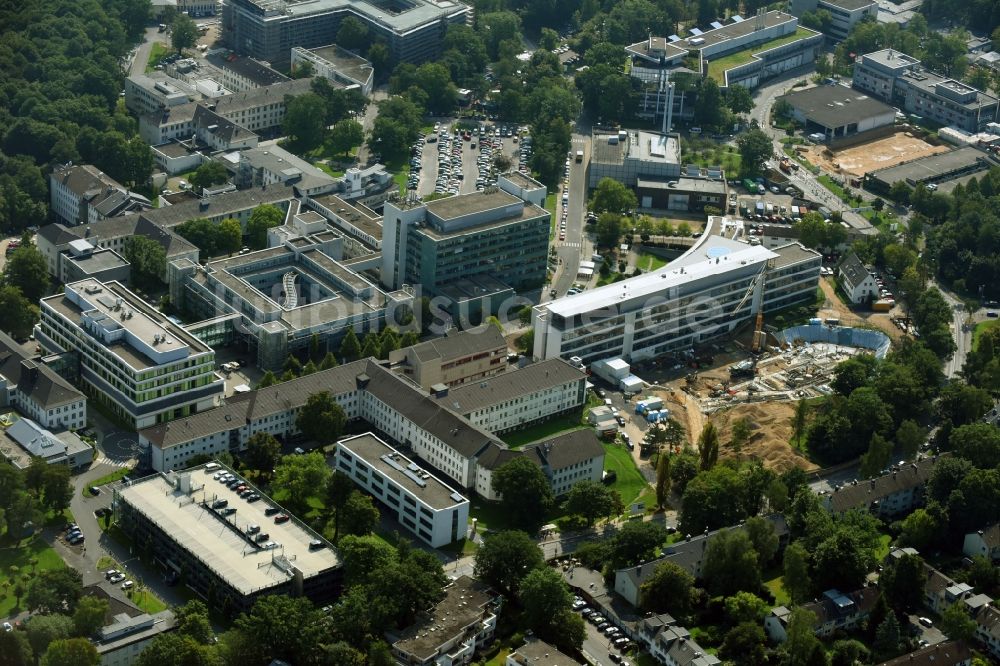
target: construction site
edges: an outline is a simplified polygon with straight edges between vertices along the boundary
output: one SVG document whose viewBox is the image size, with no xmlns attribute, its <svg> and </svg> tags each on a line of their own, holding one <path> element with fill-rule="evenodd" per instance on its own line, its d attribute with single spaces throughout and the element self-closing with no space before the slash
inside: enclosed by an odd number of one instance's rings
<svg viewBox="0 0 1000 666">
<path fill-rule="evenodd" d="M 870 172 L 890 167 L 919 158 L 949 151 L 949 146 L 933 145 L 909 132 L 898 132 L 892 135 L 834 151 L 823 145 L 815 145 L 801 148 L 800 151 L 810 163 L 817 165 L 828 171 L 855 177 L 861 177 Z"/>
</svg>

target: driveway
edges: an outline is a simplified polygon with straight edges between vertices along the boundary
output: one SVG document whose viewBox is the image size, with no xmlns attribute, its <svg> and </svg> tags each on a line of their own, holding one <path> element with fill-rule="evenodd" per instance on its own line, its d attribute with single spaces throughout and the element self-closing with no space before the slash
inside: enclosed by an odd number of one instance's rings
<svg viewBox="0 0 1000 666">
<path fill-rule="evenodd" d="M 562 189 L 553 193 L 557 198 L 555 227 L 557 236 L 552 242 L 560 262 L 551 286 L 557 292 L 556 297 L 564 296 L 576 280 L 581 260 L 591 256 L 591 245 L 584 232 L 584 218 L 587 206 L 587 177 L 586 166 L 590 158 L 590 137 L 574 132 L 571 142 L 569 162 L 569 177 L 566 237 L 564 241 L 558 240 L 558 230 L 562 217 Z M 575 162 L 575 153 L 579 150 L 584 150 L 584 158 L 582 163 Z M 549 299 L 547 291 L 542 296 L 543 301 Z"/>
<path fill-rule="evenodd" d="M 134 53 L 134 57 L 130 67 L 129 75 L 140 75 L 145 73 L 145 69 L 148 62 L 150 53 L 154 42 L 164 43 L 169 45 L 170 41 L 170 37 L 166 32 L 160 33 L 157 26 L 153 26 L 146 29 L 143 41 Z"/>
<path fill-rule="evenodd" d="M 952 357 L 945 363 L 945 373 L 947 377 L 953 378 L 959 375 L 965 363 L 966 357 L 972 346 L 972 329 L 966 325 L 968 318 L 963 302 L 959 298 L 939 284 L 931 283 L 940 290 L 945 300 L 951 307 L 953 318 L 950 328 L 956 346 L 956 350 Z"/>
</svg>

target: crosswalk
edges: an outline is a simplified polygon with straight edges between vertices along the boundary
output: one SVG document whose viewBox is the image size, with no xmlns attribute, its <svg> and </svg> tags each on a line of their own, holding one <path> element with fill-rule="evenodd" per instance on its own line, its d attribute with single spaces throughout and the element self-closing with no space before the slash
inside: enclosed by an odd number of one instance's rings
<svg viewBox="0 0 1000 666">
<path fill-rule="evenodd" d="M 582 242 L 560 242 L 559 244 L 561 247 L 576 248 L 582 248 Z"/>
</svg>

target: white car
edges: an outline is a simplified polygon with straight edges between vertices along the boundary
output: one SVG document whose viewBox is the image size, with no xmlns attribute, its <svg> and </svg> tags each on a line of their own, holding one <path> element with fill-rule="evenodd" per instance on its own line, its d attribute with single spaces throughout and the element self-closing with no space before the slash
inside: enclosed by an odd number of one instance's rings
<svg viewBox="0 0 1000 666">
<path fill-rule="evenodd" d="M 3 622 L 3 628 L 5 632 L 10 632 L 13 630 L 13 626 L 8 622 Z"/>
</svg>

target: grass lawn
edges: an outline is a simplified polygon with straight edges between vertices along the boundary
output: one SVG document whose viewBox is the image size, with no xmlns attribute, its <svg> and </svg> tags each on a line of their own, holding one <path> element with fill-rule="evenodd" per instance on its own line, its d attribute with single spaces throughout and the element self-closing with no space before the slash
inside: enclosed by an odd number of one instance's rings
<svg viewBox="0 0 1000 666">
<path fill-rule="evenodd" d="M 709 62 L 708 71 L 709 75 L 721 85 L 725 85 L 725 72 L 730 69 L 751 62 L 754 54 L 782 46 L 797 40 L 812 36 L 817 33 L 798 27 L 794 33 L 778 38 L 750 48 L 739 51 Z"/>
<path fill-rule="evenodd" d="M 341 177 L 346 173 L 342 170 L 335 170 L 330 168 L 329 165 L 321 162 L 318 162 L 313 165 L 332 177 L 337 178 Z"/>
<path fill-rule="evenodd" d="M 5 617 L 13 614 L 17 601 L 14 594 L 15 579 L 11 574 L 11 567 L 15 565 L 18 569 L 18 576 L 26 589 L 28 581 L 32 578 L 34 573 L 46 570 L 56 570 L 64 568 L 65 564 L 53 548 L 47 545 L 40 536 L 34 536 L 30 541 L 18 548 L 11 547 L 0 549 L 0 617 Z M 32 559 L 38 559 L 33 570 L 31 563 Z M 22 603 L 24 597 L 22 593 Z"/>
<path fill-rule="evenodd" d="M 485 666 L 502 666 L 505 664 L 506 658 L 511 652 L 510 648 L 506 648 L 501 648 L 497 655 L 485 662 Z"/>
<path fill-rule="evenodd" d="M 499 436 L 511 449 L 518 449 L 530 443 L 549 438 L 557 434 L 586 427 L 579 416 L 562 416 L 533 426 L 526 429 L 513 432 Z"/>
<path fill-rule="evenodd" d="M 977 324 L 973 330 L 972 343 L 972 349 L 976 351 L 980 337 L 988 330 L 1000 327 L 1000 319 L 991 319 L 993 320 L 984 321 Z"/>
<path fill-rule="evenodd" d="M 170 53 L 172 49 L 169 45 L 158 42 L 154 42 L 152 45 L 146 67 L 146 73 L 153 71 L 162 58 Z"/>
<path fill-rule="evenodd" d="M 889 553 L 892 539 L 889 535 L 884 534 L 880 536 L 878 549 L 876 552 L 876 557 L 878 561 L 882 561 Z"/>
<path fill-rule="evenodd" d="M 553 193 L 546 196 L 545 203 L 545 208 L 550 214 L 550 240 L 554 240 L 559 218 L 557 212 L 559 201 L 559 197 L 558 193 Z"/>
<path fill-rule="evenodd" d="M 780 576 L 767 581 L 764 584 L 775 598 L 775 604 L 787 606 L 790 602 L 790 597 L 785 589 L 783 585 L 783 577 Z"/>
<path fill-rule="evenodd" d="M 651 253 L 641 252 L 638 256 L 636 264 L 636 267 L 643 271 L 644 273 L 656 270 L 666 265 L 667 261 L 658 256 Z"/>
<path fill-rule="evenodd" d="M 161 612 L 167 609 L 167 605 L 148 589 L 144 589 L 139 591 L 132 591 L 128 595 L 132 602 L 145 612 L 151 615 Z"/>
<path fill-rule="evenodd" d="M 123 467 L 115 470 L 115 471 L 94 480 L 85 487 L 81 489 L 81 494 L 86 497 L 90 497 L 89 487 L 94 485 L 98 487 L 121 480 L 125 476 L 132 472 L 131 468 Z"/>
<path fill-rule="evenodd" d="M 478 547 L 476 543 L 470 540 L 464 538 L 440 548 L 441 551 L 460 557 L 474 555 Z"/>
<path fill-rule="evenodd" d="M 650 488 L 637 468 L 628 449 L 623 446 L 611 444 L 603 444 L 605 452 L 605 470 L 616 472 L 616 480 L 610 487 L 618 491 L 626 508 Z"/>
</svg>

